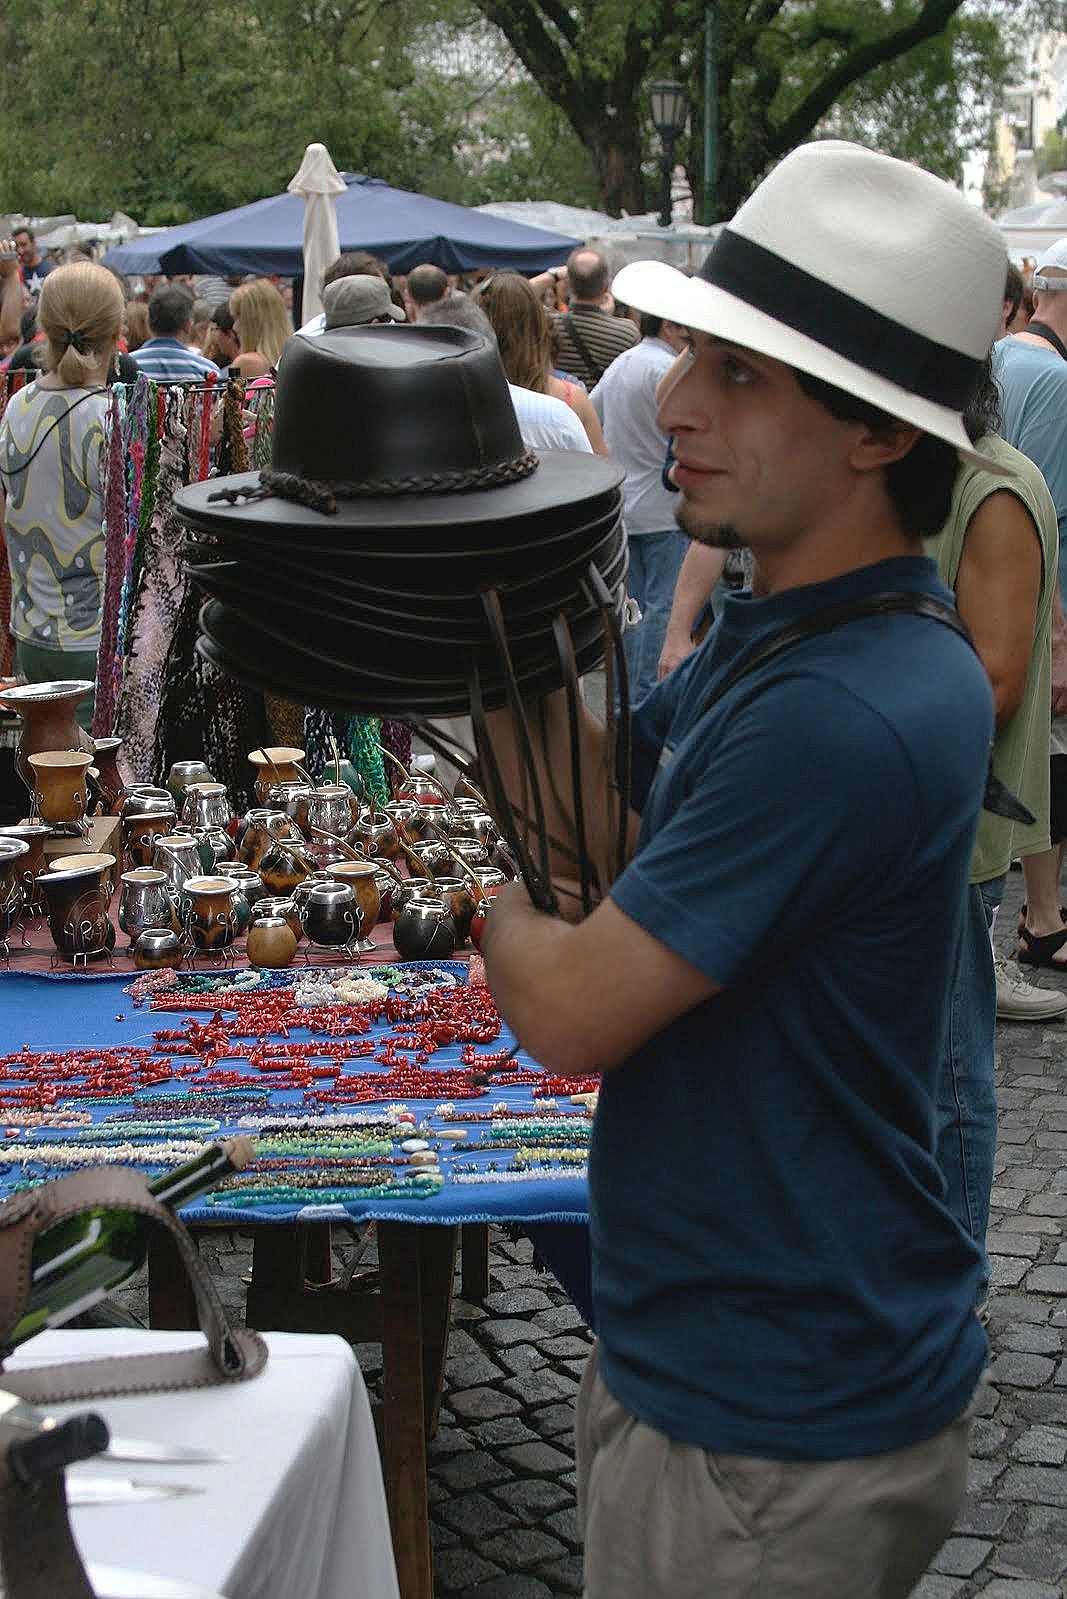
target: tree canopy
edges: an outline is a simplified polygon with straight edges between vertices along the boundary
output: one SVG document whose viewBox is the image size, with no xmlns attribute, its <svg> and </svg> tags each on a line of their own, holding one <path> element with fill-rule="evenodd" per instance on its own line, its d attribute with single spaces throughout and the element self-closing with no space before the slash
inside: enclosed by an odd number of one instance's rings
<svg viewBox="0 0 1067 1599">
<path fill-rule="evenodd" d="M 648 203 L 641 162 L 648 152 L 647 84 L 657 76 L 679 78 L 687 87 L 692 108 L 690 138 L 677 147 L 699 205 L 702 192 L 705 16 L 714 12 L 718 164 L 716 215 L 730 215 L 771 163 L 814 133 L 833 129 L 922 162 L 946 177 L 958 177 L 963 154 L 988 132 L 992 106 L 1014 66 L 1028 26 L 1053 20 L 1062 7 L 1037 0 L 1004 6 L 1001 0 L 789 0 L 629 0 L 474 0 L 478 10 L 502 32 L 531 76 L 567 119 L 594 160 L 602 201 L 610 210 L 642 210 Z"/>
<path fill-rule="evenodd" d="M 147 224 L 182 221 L 281 190 L 313 138 L 325 142 L 339 167 L 468 204 L 499 198 L 551 198 L 618 211 L 648 210 L 656 195 L 656 150 L 646 90 L 657 75 L 683 79 L 692 103 L 690 130 L 677 146 L 699 205 L 702 183 L 705 0 L 215 0 L 210 8 L 185 0 L 8 0 L 0 10 L 0 42 L 9 90 L 0 104 L 0 210 L 105 215 L 119 206 Z M 717 27 L 718 214 L 729 214 L 774 160 L 810 135 L 837 131 L 921 161 L 946 176 L 957 176 L 965 148 L 987 133 L 991 108 L 1012 69 L 1013 48 L 1064 9 L 1062 0 L 713 0 Z"/>
</svg>

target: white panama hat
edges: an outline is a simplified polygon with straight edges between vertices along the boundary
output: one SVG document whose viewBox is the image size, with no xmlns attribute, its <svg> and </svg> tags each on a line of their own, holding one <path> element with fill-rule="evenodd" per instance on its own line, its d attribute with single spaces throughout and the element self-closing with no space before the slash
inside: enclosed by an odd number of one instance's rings
<svg viewBox="0 0 1067 1599">
<path fill-rule="evenodd" d="M 915 166 L 844 141 L 817 141 L 795 149 L 766 177 L 716 240 L 698 276 L 690 277 L 659 261 L 636 262 L 624 267 L 613 281 L 614 296 L 628 306 L 728 340 L 818 377 L 955 446 L 965 460 L 989 468 L 989 461 L 974 452 L 962 423 L 989 350 L 999 331 L 1008 258 L 1001 231 L 947 184 Z"/>
</svg>

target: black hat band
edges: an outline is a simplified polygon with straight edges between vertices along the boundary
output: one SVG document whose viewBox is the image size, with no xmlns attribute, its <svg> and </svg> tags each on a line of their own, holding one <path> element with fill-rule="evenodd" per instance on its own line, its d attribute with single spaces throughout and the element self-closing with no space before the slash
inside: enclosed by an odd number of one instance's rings
<svg viewBox="0 0 1067 1599">
<path fill-rule="evenodd" d="M 231 504 L 258 500 L 273 496 L 301 504 L 327 515 L 336 515 L 338 499 L 383 498 L 407 495 L 456 493 L 504 486 L 529 476 L 538 467 L 538 457 L 533 451 L 526 451 L 510 461 L 482 468 L 394 480 L 319 482 L 271 468 L 263 468 L 259 475 L 259 486 L 217 490 L 207 496 L 209 502 L 225 501 Z"/>
<path fill-rule="evenodd" d="M 700 270 L 700 277 L 858 366 L 919 397 L 962 414 L 977 390 L 983 362 L 931 339 L 886 316 L 739 233 L 723 229 Z"/>
</svg>

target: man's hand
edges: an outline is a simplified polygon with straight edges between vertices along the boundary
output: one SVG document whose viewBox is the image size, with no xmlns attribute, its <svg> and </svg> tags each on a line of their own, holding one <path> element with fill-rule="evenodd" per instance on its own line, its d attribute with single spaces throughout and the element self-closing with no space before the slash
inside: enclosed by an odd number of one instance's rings
<svg viewBox="0 0 1067 1599">
<path fill-rule="evenodd" d="M 680 634 L 672 636 L 668 630 L 657 666 L 657 680 L 662 680 L 689 656 L 696 648 L 691 636 Z"/>
<path fill-rule="evenodd" d="M 19 268 L 18 258 L 14 240 L 0 238 L 0 280 L 18 276 Z"/>
</svg>

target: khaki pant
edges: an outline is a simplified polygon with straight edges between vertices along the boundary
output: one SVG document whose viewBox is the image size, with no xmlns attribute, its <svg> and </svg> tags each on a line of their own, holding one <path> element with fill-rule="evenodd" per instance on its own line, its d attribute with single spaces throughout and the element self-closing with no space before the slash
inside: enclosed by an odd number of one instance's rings
<svg viewBox="0 0 1067 1599">
<path fill-rule="evenodd" d="M 578 1508 L 585 1541 L 585 1599 L 906 1599 L 950 1531 L 964 1494 L 971 1411 L 933 1438 L 894 1452 L 838 1461 L 782 1462 L 707 1451 L 677 1442 L 642 1423 L 613 1398 L 598 1375 L 595 1347 L 583 1377 L 576 1419 Z"/>
</svg>

